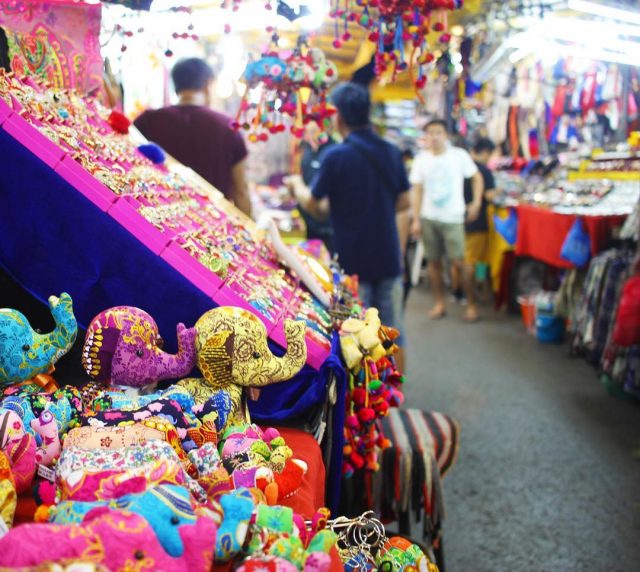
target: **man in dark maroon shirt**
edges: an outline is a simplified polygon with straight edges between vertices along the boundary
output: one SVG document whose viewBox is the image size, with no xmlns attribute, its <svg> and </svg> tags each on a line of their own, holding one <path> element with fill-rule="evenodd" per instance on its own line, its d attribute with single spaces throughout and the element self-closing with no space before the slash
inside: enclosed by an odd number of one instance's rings
<svg viewBox="0 0 640 572">
<path fill-rule="evenodd" d="M 179 101 L 177 105 L 146 111 L 137 118 L 134 123 L 147 139 L 158 144 L 177 160 L 190 167 L 220 191 L 241 210 L 247 214 L 251 215 L 251 205 L 245 175 L 246 146 L 241 136 L 230 127 L 230 118 L 209 108 L 210 90 L 214 75 L 212 69 L 203 59 L 189 58 L 176 63 L 171 74 Z"/>
</svg>

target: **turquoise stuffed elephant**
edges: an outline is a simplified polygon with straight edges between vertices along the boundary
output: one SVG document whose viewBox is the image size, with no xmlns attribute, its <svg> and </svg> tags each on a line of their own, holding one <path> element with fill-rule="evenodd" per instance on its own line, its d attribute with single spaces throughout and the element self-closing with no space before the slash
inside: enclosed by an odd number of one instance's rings
<svg viewBox="0 0 640 572">
<path fill-rule="evenodd" d="M 50 372 L 54 364 L 72 347 L 77 335 L 77 322 L 74 316 L 71 297 L 63 292 L 58 298 L 52 295 L 49 299 L 49 306 L 56 325 L 52 333 L 42 334 L 34 331 L 25 316 L 15 309 L 0 309 L 0 390 L 10 385 L 29 380 L 40 374 Z"/>
<path fill-rule="evenodd" d="M 80 524 L 88 513 L 96 507 L 103 506 L 116 510 L 125 510 L 133 512 L 143 517 L 152 527 L 160 543 L 168 554 L 173 557 L 179 557 L 183 555 L 184 545 L 179 532 L 179 527 L 186 524 L 196 524 L 197 517 L 191 504 L 189 493 L 186 488 L 176 485 L 159 485 L 139 494 L 129 494 L 115 500 L 94 502 L 64 501 L 50 508 L 49 513 L 49 522 L 57 524 Z"/>
</svg>

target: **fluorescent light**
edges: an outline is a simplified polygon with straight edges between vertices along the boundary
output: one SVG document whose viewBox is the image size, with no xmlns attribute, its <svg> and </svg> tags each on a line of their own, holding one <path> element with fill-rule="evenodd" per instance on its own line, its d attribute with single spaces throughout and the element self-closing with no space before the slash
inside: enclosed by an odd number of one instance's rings
<svg viewBox="0 0 640 572">
<path fill-rule="evenodd" d="M 590 22 L 582 20 L 568 20 L 563 22 L 559 19 L 554 19 L 549 21 L 545 20 L 534 30 L 541 36 L 556 40 L 560 40 L 571 43 L 581 43 L 587 46 L 595 46 L 630 55 L 635 54 L 636 60 L 640 62 L 640 42 L 621 40 L 614 30 L 607 34 L 605 28 L 599 28 Z M 618 28 L 613 25 L 613 29 Z"/>
<path fill-rule="evenodd" d="M 532 49 L 527 47 L 522 47 L 513 52 L 509 57 L 509 61 L 513 64 L 515 64 L 526 57 L 532 53 Z"/>
<path fill-rule="evenodd" d="M 640 24 L 640 13 L 627 10 L 607 5 L 597 3 L 587 0 L 569 0 L 568 6 L 570 9 L 586 13 L 629 23 Z"/>
<path fill-rule="evenodd" d="M 517 50 L 509 56 L 513 64 L 527 55 L 527 53 L 535 52 L 537 53 L 555 50 L 558 55 L 580 57 L 592 60 L 631 65 L 637 65 L 638 59 L 636 55 L 628 52 L 616 52 L 607 50 L 605 45 L 564 44 L 561 39 L 541 35 L 529 33 L 520 33 L 509 40 L 509 46 Z"/>
<path fill-rule="evenodd" d="M 589 58 L 632 65 L 637 65 L 640 60 L 640 42 L 620 39 L 616 25 L 612 25 L 608 34 L 601 26 L 599 31 L 598 24 L 594 22 L 576 19 L 544 18 L 546 19 L 527 31 L 515 35 L 507 40 L 506 45 L 514 50 L 527 49 L 535 51 L 547 44 L 554 44 L 574 53 L 580 50 Z M 522 53 L 513 53 L 510 58 L 512 62 L 522 59 Z"/>
<path fill-rule="evenodd" d="M 640 25 L 634 25 L 626 24 L 610 21 L 606 21 L 586 19 L 561 17 L 556 15 L 546 15 L 543 21 L 544 25 L 549 25 L 564 29 L 570 28 L 573 29 L 578 28 L 582 31 L 584 35 L 589 35 L 591 39 L 595 36 L 600 36 L 611 37 L 615 36 L 628 37 L 640 37 Z"/>
</svg>

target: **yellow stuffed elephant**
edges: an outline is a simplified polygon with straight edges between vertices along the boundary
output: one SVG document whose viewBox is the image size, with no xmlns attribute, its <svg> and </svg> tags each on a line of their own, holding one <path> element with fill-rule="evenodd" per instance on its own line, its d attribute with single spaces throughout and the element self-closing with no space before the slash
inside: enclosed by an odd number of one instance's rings
<svg viewBox="0 0 640 572">
<path fill-rule="evenodd" d="M 306 362 L 305 326 L 304 322 L 287 320 L 284 325 L 287 342 L 287 352 L 281 357 L 274 356 L 268 346 L 267 331 L 261 320 L 251 312 L 237 307 L 219 307 L 206 312 L 196 323 L 196 338 L 197 364 L 204 378 L 199 380 L 191 378 L 178 383 L 186 388 L 200 404 L 218 390 L 226 390 L 231 398 L 232 406 L 226 426 L 250 421 L 244 398 L 243 388 L 257 388 L 290 379 L 300 371 Z"/>
<path fill-rule="evenodd" d="M 357 373 L 365 356 L 370 357 L 375 362 L 389 354 L 389 344 L 387 340 L 392 340 L 397 336 L 397 332 L 382 325 L 377 308 L 368 308 L 365 313 L 364 320 L 353 318 L 348 319 L 343 322 L 340 332 L 341 351 L 348 369 Z"/>
</svg>

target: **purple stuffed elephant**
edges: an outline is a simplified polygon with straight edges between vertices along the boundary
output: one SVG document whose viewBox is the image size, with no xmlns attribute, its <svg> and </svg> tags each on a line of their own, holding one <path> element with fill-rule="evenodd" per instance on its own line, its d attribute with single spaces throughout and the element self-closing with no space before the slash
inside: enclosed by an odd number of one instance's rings
<svg viewBox="0 0 640 572">
<path fill-rule="evenodd" d="M 92 320 L 87 330 L 83 351 L 82 362 L 85 370 L 93 380 L 116 386 L 153 389 L 153 385 L 162 380 L 183 377 L 189 374 L 195 365 L 196 357 L 195 339 L 196 333 L 194 328 L 187 329 L 182 323 L 177 325 L 177 335 L 179 351 L 175 356 L 161 350 L 162 342 L 157 325 L 149 314 L 135 307 L 119 306 L 103 311 Z"/>
</svg>

